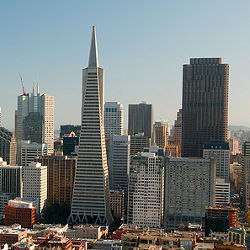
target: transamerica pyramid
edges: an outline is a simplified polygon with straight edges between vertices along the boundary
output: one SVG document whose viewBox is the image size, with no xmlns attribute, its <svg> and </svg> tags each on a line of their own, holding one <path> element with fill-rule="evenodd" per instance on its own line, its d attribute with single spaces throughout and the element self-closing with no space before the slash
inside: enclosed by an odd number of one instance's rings
<svg viewBox="0 0 250 250">
<path fill-rule="evenodd" d="M 83 69 L 82 82 L 83 86 L 82 91 L 82 121 L 77 164 L 72 201 L 71 214 L 67 222 L 74 224 L 79 223 L 101 225 L 107 225 L 111 224 L 113 220 L 109 205 L 109 184 L 107 160 L 105 142 L 105 138 L 103 120 L 104 79 L 103 74 L 103 69 L 98 67 L 98 59 L 96 35 L 95 27 L 93 27 L 92 39 L 91 44 L 88 67 Z"/>
</svg>

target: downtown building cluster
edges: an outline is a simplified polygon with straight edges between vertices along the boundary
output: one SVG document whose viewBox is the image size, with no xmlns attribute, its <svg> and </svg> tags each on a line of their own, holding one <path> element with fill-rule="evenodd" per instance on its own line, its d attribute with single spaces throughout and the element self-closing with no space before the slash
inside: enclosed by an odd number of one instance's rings
<svg viewBox="0 0 250 250">
<path fill-rule="evenodd" d="M 232 235 L 236 234 L 245 239 L 244 226 L 238 227 L 238 215 L 240 210 L 249 212 L 250 200 L 249 172 L 250 166 L 250 142 L 245 142 L 242 148 L 242 160 L 238 165 L 233 162 L 233 155 L 239 155 L 238 140 L 228 137 L 228 104 L 229 64 L 223 64 L 221 58 L 191 58 L 190 63 L 183 66 L 183 81 L 182 108 L 178 110 L 176 119 L 172 127 L 166 120 L 154 121 L 154 106 L 145 102 L 128 105 L 128 129 L 124 129 L 124 106 L 119 102 L 104 102 L 104 70 L 99 67 L 95 26 L 92 35 L 88 67 L 82 70 L 82 92 L 81 125 L 61 125 L 60 139 L 54 140 L 54 97 L 40 92 L 39 87 L 33 87 L 33 92 L 29 94 L 24 93 L 18 97 L 18 103 L 15 115 L 15 132 L 11 132 L 0 126 L 0 182 L 0 215 L 7 227 L 17 222 L 23 227 L 30 228 L 39 221 L 46 221 L 46 214 L 52 207 L 61 206 L 69 210 L 64 216 L 64 222 L 75 227 L 84 224 L 92 225 L 100 230 L 101 226 L 113 228 L 116 223 L 123 223 L 122 232 L 125 236 L 118 238 L 130 247 L 135 237 L 136 228 L 141 231 L 136 234 L 144 237 L 144 228 L 170 231 L 180 229 L 203 229 L 207 237 L 214 233 L 229 233 L 225 239 L 245 246 L 245 240 L 236 242 Z M 68 232 L 62 236 L 73 241 L 77 234 L 73 235 Z M 13 215 L 18 213 L 29 219 L 23 221 Z M 190 235 L 186 243 L 194 246 L 193 239 Z M 223 223 L 224 227 L 218 227 L 217 223 Z M 232 198 L 232 189 L 237 195 Z M 237 198 L 241 199 L 241 203 L 237 204 Z"/>
</svg>

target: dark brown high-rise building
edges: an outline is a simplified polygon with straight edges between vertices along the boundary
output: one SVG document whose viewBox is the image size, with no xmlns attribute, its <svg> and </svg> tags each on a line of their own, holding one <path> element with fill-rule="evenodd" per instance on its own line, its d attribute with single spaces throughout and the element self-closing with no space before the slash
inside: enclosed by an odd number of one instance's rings
<svg viewBox="0 0 250 250">
<path fill-rule="evenodd" d="M 128 135 L 132 136 L 139 133 L 144 133 L 144 136 L 150 138 L 152 137 L 153 127 L 153 109 L 152 104 L 141 103 L 139 104 L 129 104 L 128 119 Z"/>
<path fill-rule="evenodd" d="M 222 64 L 222 58 L 194 58 L 190 60 L 190 64 L 183 65 L 183 87 L 182 110 L 182 156 L 186 157 L 190 156 L 197 157 L 202 157 L 202 146 L 205 142 L 212 141 L 217 141 L 226 142 L 227 138 L 228 114 L 228 94 L 229 72 L 229 64 Z"/>
<path fill-rule="evenodd" d="M 57 156 L 51 155 L 53 156 L 43 156 L 36 159 L 36 161 L 40 162 L 43 166 L 47 166 L 47 204 L 66 204 L 70 205 L 72 197 L 74 181 L 76 164 L 76 158 L 70 158 L 66 156 Z"/>
</svg>

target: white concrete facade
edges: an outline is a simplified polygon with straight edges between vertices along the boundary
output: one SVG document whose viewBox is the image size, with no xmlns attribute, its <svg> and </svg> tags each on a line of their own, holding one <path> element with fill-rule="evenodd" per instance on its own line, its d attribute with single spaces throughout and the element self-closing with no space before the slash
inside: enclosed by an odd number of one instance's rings
<svg viewBox="0 0 250 250">
<path fill-rule="evenodd" d="M 225 181 L 224 179 L 217 178 L 216 181 L 216 206 L 220 206 L 229 205 L 230 201 L 230 183 Z"/>
<path fill-rule="evenodd" d="M 114 135 L 122 135 L 123 133 L 123 105 L 118 102 L 105 102 L 104 107 L 104 123 L 105 135 L 105 139 L 111 139 L 111 136 Z"/>
<path fill-rule="evenodd" d="M 40 213 L 42 212 L 46 205 L 47 195 L 47 166 L 41 166 L 41 163 L 37 163 L 33 162 L 27 166 L 23 166 L 23 170 L 22 174 L 23 178 L 23 198 L 27 198 L 38 199 L 39 201 L 39 209 Z"/>
<path fill-rule="evenodd" d="M 220 178 L 225 179 L 226 182 L 229 182 L 229 178 L 230 158 L 230 151 L 228 143 L 215 143 L 217 142 L 213 143 L 205 144 L 203 151 L 203 158 L 209 159 L 212 156 L 210 155 L 215 155 L 216 161 L 216 178 Z"/>
<path fill-rule="evenodd" d="M 139 155 L 132 157 L 131 162 L 129 185 L 128 194 L 128 210 L 127 219 L 129 224 L 140 227 L 145 227 L 160 228 L 162 224 L 162 206 L 163 202 L 162 198 L 163 188 L 163 168 L 161 158 L 157 156 L 153 153 L 144 153 L 144 152 Z"/>
</svg>

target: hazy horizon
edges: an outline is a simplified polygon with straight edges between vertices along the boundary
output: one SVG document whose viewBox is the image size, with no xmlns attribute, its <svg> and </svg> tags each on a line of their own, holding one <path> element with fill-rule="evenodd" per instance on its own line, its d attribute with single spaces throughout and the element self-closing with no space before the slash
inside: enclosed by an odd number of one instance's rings
<svg viewBox="0 0 250 250">
<path fill-rule="evenodd" d="M 0 106 L 2 110 L 2 125 L 12 130 L 14 126 L 14 112 L 17 106 L 17 96 L 23 92 L 18 73 L 22 74 L 26 92 L 31 92 L 34 79 L 39 82 L 41 92 L 55 96 L 55 129 L 64 124 L 80 124 L 81 95 L 82 81 L 82 69 L 87 67 L 91 37 L 92 25 L 96 26 L 100 68 L 104 68 L 105 76 L 105 101 L 118 101 L 123 104 L 125 111 L 125 119 L 127 123 L 127 107 L 129 103 L 137 103 L 144 101 L 154 104 L 154 120 L 167 120 L 172 124 L 181 105 L 182 91 L 182 65 L 189 63 L 189 58 L 200 57 L 222 57 L 222 63 L 229 64 L 230 75 L 229 88 L 229 125 L 241 125 L 250 127 L 250 116 L 245 111 L 250 105 L 250 89 L 248 71 L 250 64 L 250 35 L 248 31 L 250 20 L 248 12 L 250 5 L 249 1 L 236 2 L 223 0 L 219 1 L 213 0 L 208 2 L 196 0 L 191 0 L 180 4 L 176 1 L 98 1 L 82 1 L 78 0 L 70 1 L 33 1 L 29 0 L 19 1 L 0 2 L 0 17 L 2 34 L 0 42 L 1 53 L 0 62 Z"/>
</svg>

